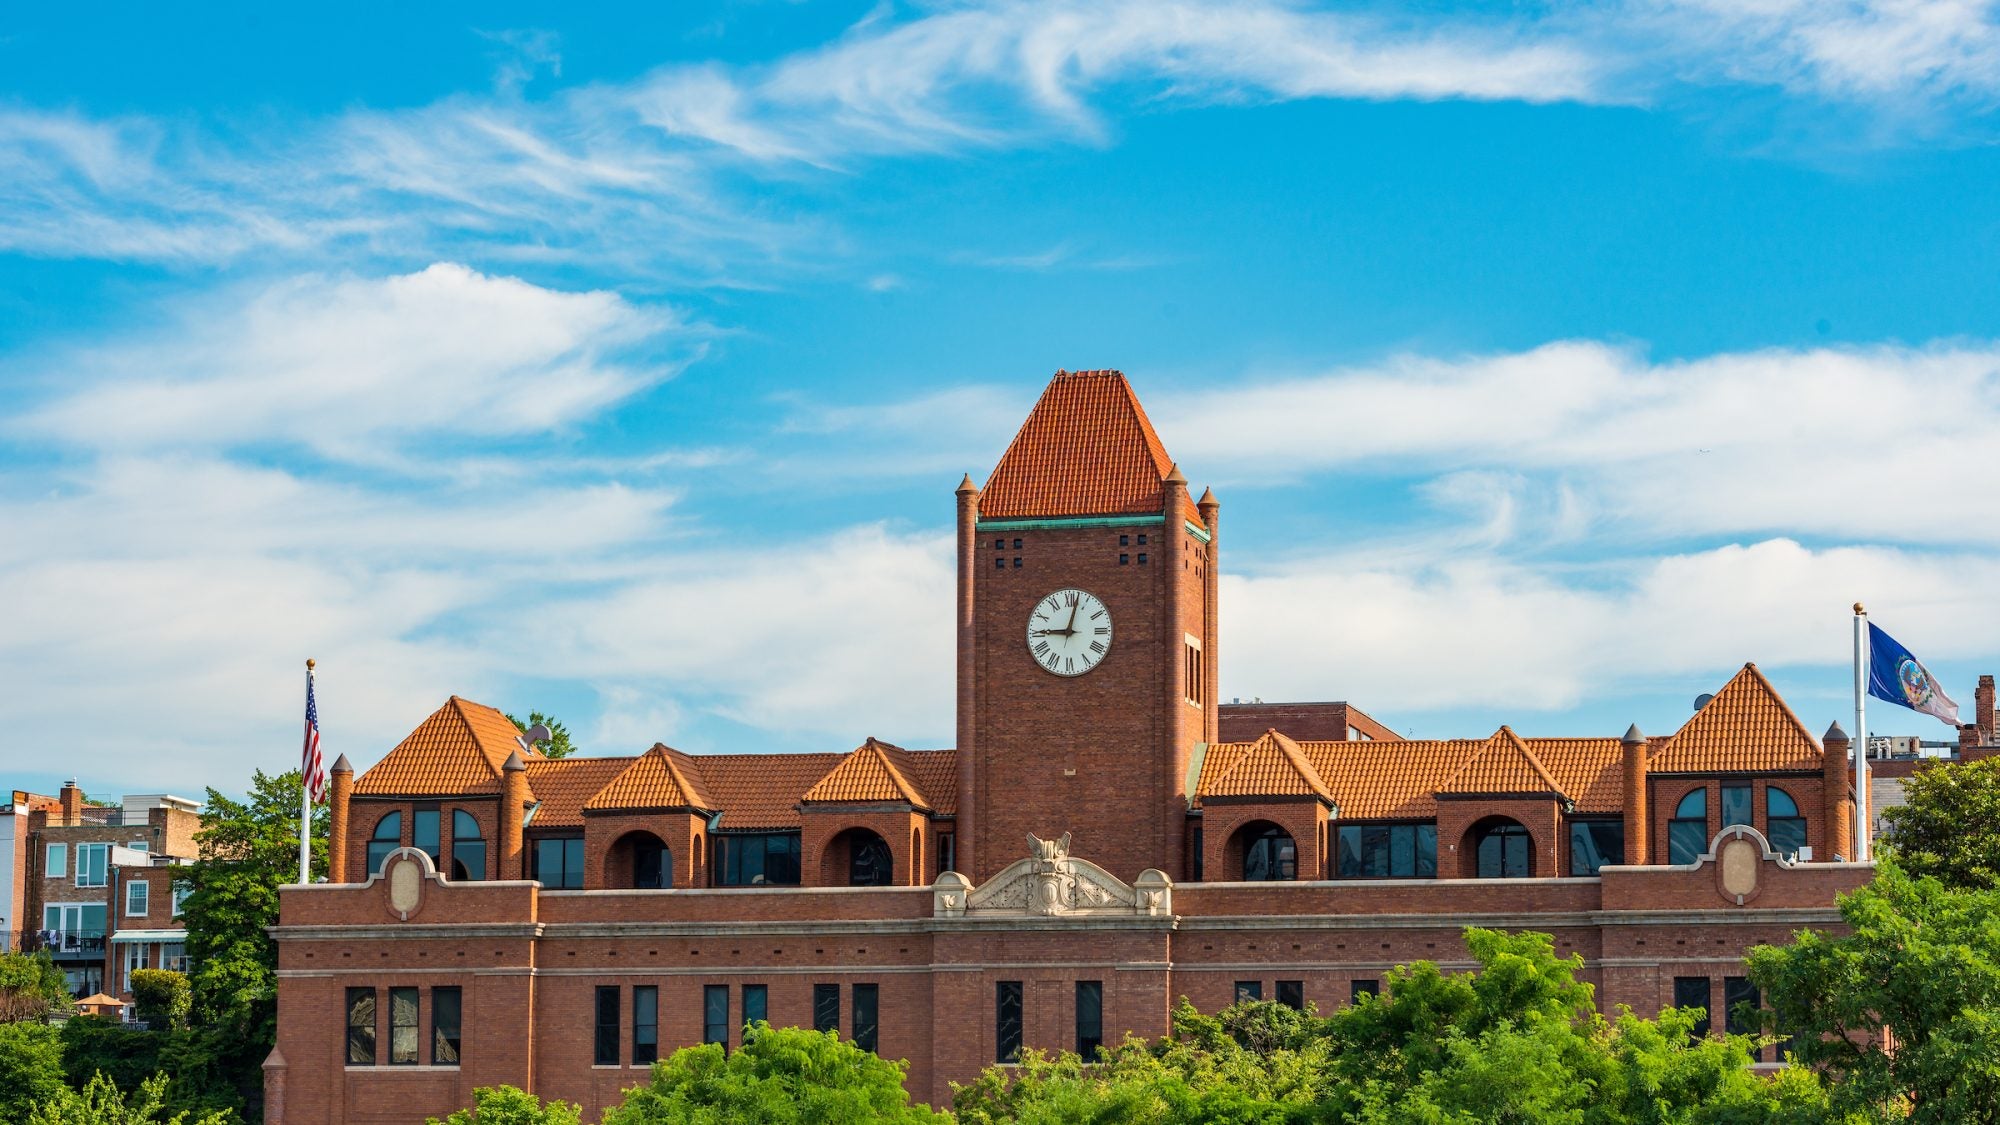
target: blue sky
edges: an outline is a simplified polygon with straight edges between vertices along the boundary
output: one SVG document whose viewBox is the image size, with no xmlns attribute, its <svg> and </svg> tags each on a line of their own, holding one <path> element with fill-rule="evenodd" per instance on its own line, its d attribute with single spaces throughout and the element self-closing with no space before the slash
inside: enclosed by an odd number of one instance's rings
<svg viewBox="0 0 2000 1125">
<path fill-rule="evenodd" d="M 1224 697 L 1345 698 L 1416 736 L 1669 730 L 1746 660 L 1765 667 L 1814 730 L 1848 714 L 1847 603 L 1863 599 L 1969 709 L 1973 676 L 2000 668 L 2000 499 L 1992 457 L 1999 410 L 2000 16 L 1992 3 L 1647 0 L 1606 5 L 1031 3 L 642 6 L 352 5 L 335 15 L 254 7 L 18 10 L 0 26 L 0 396 L 0 719 L 17 747 L 10 784 L 46 790 L 74 772 L 94 791 L 223 788 L 295 760 L 300 662 L 317 656 L 328 744 L 366 766 L 453 692 L 514 710 L 555 710 L 589 751 L 847 748 L 870 734 L 918 747 L 950 741 L 950 488 L 988 469 L 1056 367 L 1125 369 L 1196 487 L 1212 483 L 1225 504 Z M 1932 719 L 1875 711 L 1882 730 L 1949 737 Z"/>
</svg>

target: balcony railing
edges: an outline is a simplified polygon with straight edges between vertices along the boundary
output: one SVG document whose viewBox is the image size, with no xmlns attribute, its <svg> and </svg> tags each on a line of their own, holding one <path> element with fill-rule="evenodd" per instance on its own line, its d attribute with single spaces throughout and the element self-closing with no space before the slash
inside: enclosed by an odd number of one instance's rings
<svg viewBox="0 0 2000 1125">
<path fill-rule="evenodd" d="M 93 929 L 68 929 L 16 931 L 8 934 L 11 948 L 19 952 L 30 953 L 45 950 L 57 957 L 103 956 L 106 948 L 106 937 L 102 927 Z"/>
</svg>

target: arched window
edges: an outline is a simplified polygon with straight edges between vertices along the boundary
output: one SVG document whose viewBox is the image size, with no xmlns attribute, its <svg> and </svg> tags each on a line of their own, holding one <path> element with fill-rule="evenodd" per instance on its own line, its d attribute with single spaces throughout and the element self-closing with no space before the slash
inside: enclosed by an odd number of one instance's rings
<svg viewBox="0 0 2000 1125">
<path fill-rule="evenodd" d="M 1669 824 L 1670 863 L 1677 864 L 1693 863 L 1704 852 L 1708 839 L 1707 802 L 1707 790 L 1705 786 L 1691 791 L 1681 799 Z"/>
<path fill-rule="evenodd" d="M 1806 843 L 1806 820 L 1800 813 L 1795 800 L 1784 790 L 1775 786 L 1767 786 L 1765 791 L 1767 836 L 1773 849 L 1782 855 L 1795 855 Z"/>
<path fill-rule="evenodd" d="M 477 819 L 466 810 L 458 809 L 453 812 L 452 864 L 452 879 L 464 881 L 478 881 L 486 878 L 486 847 Z"/>
<path fill-rule="evenodd" d="M 1269 825 L 1244 840 L 1242 877 L 1244 881 L 1284 881 L 1297 879 L 1296 845 L 1293 838 L 1277 825 Z"/>
<path fill-rule="evenodd" d="M 371 876 L 379 873 L 387 856 L 398 848 L 401 842 L 402 818 L 400 811 L 391 811 L 378 820 L 367 846 L 367 871 Z"/>
<path fill-rule="evenodd" d="M 1512 820 L 1498 818 L 1475 829 L 1473 834 L 1477 878 L 1522 878 L 1532 876 L 1532 839 L 1525 827 Z"/>
<path fill-rule="evenodd" d="M 849 885 L 859 887 L 891 886 L 893 878 L 893 859 L 888 845 L 880 836 L 871 832 L 857 831 L 849 843 Z"/>
<path fill-rule="evenodd" d="M 634 841 L 632 847 L 633 879 L 632 886 L 636 889 L 668 889 L 672 887 L 672 872 L 671 854 L 662 841 L 648 834 Z"/>
</svg>

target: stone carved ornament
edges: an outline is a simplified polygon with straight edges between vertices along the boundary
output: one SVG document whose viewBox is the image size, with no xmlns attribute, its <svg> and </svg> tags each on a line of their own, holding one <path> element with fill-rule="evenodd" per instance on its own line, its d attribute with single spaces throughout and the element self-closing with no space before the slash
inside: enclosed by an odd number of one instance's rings
<svg viewBox="0 0 2000 1125">
<path fill-rule="evenodd" d="M 958 872 L 947 872 L 934 883 L 934 913 L 940 917 L 999 915 L 1027 915 L 1049 917 L 1158 916 L 1171 913 L 1171 879 L 1154 868 L 1141 873 L 1135 885 L 1128 885 L 1095 864 L 1069 855 L 1071 836 L 1067 833 L 1052 841 L 1028 835 L 1029 854 L 976 888 Z"/>
</svg>

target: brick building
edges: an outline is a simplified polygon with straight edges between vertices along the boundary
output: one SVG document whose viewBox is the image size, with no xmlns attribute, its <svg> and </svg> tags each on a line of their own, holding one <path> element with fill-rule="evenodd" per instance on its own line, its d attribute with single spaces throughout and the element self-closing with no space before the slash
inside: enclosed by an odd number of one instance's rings
<svg viewBox="0 0 2000 1125">
<path fill-rule="evenodd" d="M 909 1065 L 914 1096 L 943 1103 L 950 1085 L 1027 1047 L 1085 1050 L 1128 1033 L 1160 1035 L 1176 998 L 1217 1009 L 1244 995 L 1333 1007 L 1376 987 L 1389 966 L 1421 957 L 1463 967 L 1462 926 L 1534 927 L 1581 956 L 1601 1001 L 1650 1013 L 1671 1002 L 1722 1010 L 1745 995 L 1743 951 L 1837 919 L 1833 897 L 1870 877 L 1852 855 L 1847 736 L 1836 726 L 1816 738 L 1750 664 L 1675 733 L 1527 738 L 1507 727 L 1464 740 L 1410 741 L 1346 704 L 1219 704 L 1219 502 L 1193 496 L 1119 373 L 1058 373 L 982 488 L 968 478 L 957 487 L 956 747 L 909 750 L 877 739 L 823 754 L 688 754 L 659 744 L 634 757 L 546 760 L 524 745 L 499 711 L 455 696 L 358 777 L 343 756 L 332 777 L 332 880 L 282 893 L 279 1042 L 267 1065 L 267 1118 L 276 1125 L 409 1121 L 468 1104 L 473 1087 L 508 1083 L 602 1111 L 658 1057 L 685 1043 L 736 1041 L 746 1020 L 828 1028 Z"/>
<path fill-rule="evenodd" d="M 9 860 L 0 883 L 0 907 L 5 913 L 5 948 L 49 951 L 78 998 L 102 991 L 130 1002 L 130 972 L 139 968 L 185 968 L 184 936 L 175 871 L 195 857 L 200 820 L 195 801 L 167 794 L 128 795 L 117 805 L 89 805 L 73 780 L 55 798 L 16 790 L 0 817 L 0 840 Z"/>
</svg>

